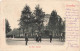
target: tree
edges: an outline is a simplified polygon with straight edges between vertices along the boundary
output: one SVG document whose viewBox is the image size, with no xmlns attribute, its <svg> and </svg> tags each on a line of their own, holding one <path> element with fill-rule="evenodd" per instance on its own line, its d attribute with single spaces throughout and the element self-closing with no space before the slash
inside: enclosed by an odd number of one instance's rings
<svg viewBox="0 0 80 51">
<path fill-rule="evenodd" d="M 25 28 L 28 33 L 28 27 L 31 22 L 30 23 L 31 13 L 30 8 L 27 4 L 22 11 L 20 21 L 19 26 L 20 24 L 20 26 L 23 30 L 23 32 Z"/>
<path fill-rule="evenodd" d="M 23 9 L 21 14 L 20 22 L 19 24 L 21 29 L 22 28 L 22 29 L 26 29 L 27 32 L 31 31 L 33 36 L 33 33 L 35 30 L 37 28 L 39 30 L 39 33 L 41 30 L 43 26 L 43 20 L 45 15 L 41 8 L 39 8 L 39 5 L 36 6 L 35 9 L 33 13 L 30 11 L 30 7 L 26 5 L 23 10 Z M 29 30 L 31 28 L 31 30 Z M 35 27 L 37 27 L 35 28 Z M 28 31 L 29 30 L 29 31 Z"/>
<path fill-rule="evenodd" d="M 56 36 L 60 36 L 58 35 L 61 34 L 63 28 L 62 27 L 62 22 L 63 22 L 61 17 L 58 15 L 57 14 L 58 20 L 56 27 Z"/>
<path fill-rule="evenodd" d="M 18 28 L 19 32 L 19 38 L 20 36 L 20 32 L 21 28 Z M 15 30 L 15 29 L 14 28 L 14 30 Z"/>
<path fill-rule="evenodd" d="M 36 19 L 35 21 L 35 16 L 33 14 L 30 10 L 30 8 L 27 4 L 22 11 L 21 15 L 20 22 L 19 24 L 21 29 L 23 29 L 23 35 L 24 33 L 25 28 L 27 33 L 28 32 L 31 31 L 31 34 L 33 35 L 35 25 Z M 31 30 L 30 29 L 31 27 Z"/>
<path fill-rule="evenodd" d="M 38 30 L 40 33 L 43 26 L 43 24 L 45 13 L 44 11 L 43 13 L 42 7 L 41 9 L 39 5 L 38 4 L 35 8 L 34 13 L 36 25 L 38 26 Z"/>
<path fill-rule="evenodd" d="M 50 16 L 49 23 L 48 24 L 49 30 L 53 32 L 53 30 L 55 34 L 56 26 L 58 21 L 57 12 L 53 10 Z"/>
<path fill-rule="evenodd" d="M 62 21 L 61 28 L 60 27 L 61 32 L 65 32 L 65 21 L 66 20 Z"/>
<path fill-rule="evenodd" d="M 10 37 L 10 36 L 13 37 L 20 37 L 19 30 L 16 28 L 13 29 L 13 30 L 6 34 Z"/>
<path fill-rule="evenodd" d="M 49 30 L 53 32 L 56 37 L 57 33 L 59 34 L 60 32 L 62 19 L 58 14 L 57 16 L 57 12 L 54 10 L 53 10 L 50 16 L 49 23 L 48 21 L 48 26 Z"/>
<path fill-rule="evenodd" d="M 9 23 L 7 19 L 5 19 L 5 28 L 6 34 L 11 31 L 11 29 Z"/>
</svg>

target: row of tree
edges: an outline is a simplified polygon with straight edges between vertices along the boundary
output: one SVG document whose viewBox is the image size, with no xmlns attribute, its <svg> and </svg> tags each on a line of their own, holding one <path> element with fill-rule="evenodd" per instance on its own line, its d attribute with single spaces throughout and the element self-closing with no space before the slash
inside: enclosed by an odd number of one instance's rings
<svg viewBox="0 0 80 51">
<path fill-rule="evenodd" d="M 38 32 L 42 32 L 41 31 L 43 24 L 45 13 L 46 12 L 43 12 L 42 8 L 39 7 L 39 5 L 36 6 L 34 12 L 31 12 L 30 8 L 27 4 L 22 11 L 22 12 L 19 25 L 20 25 L 20 28 L 18 29 L 23 29 L 23 33 L 24 35 L 24 31 L 26 28 L 26 32 L 27 34 L 30 30 L 31 27 L 32 36 L 33 34 L 33 33 L 36 29 Z"/>
<path fill-rule="evenodd" d="M 63 21 L 61 17 L 57 14 L 57 12 L 53 10 L 51 13 L 48 25 L 48 29 L 53 32 L 51 33 L 55 36 L 59 36 L 62 32 L 65 32 L 65 21 Z"/>
<path fill-rule="evenodd" d="M 42 8 L 40 8 L 40 6 L 38 5 L 35 8 L 34 12 L 31 12 L 30 7 L 27 5 L 23 9 L 21 13 L 21 16 L 19 20 L 19 25 L 20 27 L 15 29 L 14 28 L 12 32 L 8 20 L 7 19 L 5 20 L 6 21 L 6 34 L 8 33 L 8 34 L 12 34 L 13 36 L 17 34 L 19 34 L 19 37 L 20 37 L 20 34 L 23 34 L 24 35 L 24 33 L 28 33 L 31 34 L 33 36 L 33 34 L 35 34 L 36 31 L 38 34 L 42 34 L 42 33 L 44 34 L 47 35 L 51 33 L 55 36 L 57 36 L 62 33 L 61 32 L 65 31 L 65 21 L 62 20 L 62 18 L 57 14 L 57 12 L 54 10 L 51 13 L 49 19 L 48 25 L 46 25 L 46 29 L 43 23 L 44 22 L 44 18 L 47 18 L 45 17 L 46 14 L 45 14 L 45 12 L 43 12 Z M 10 31 L 11 31 L 11 32 Z M 9 33 L 8 32 L 9 32 Z M 44 33 L 43 32 L 44 32 Z"/>
<path fill-rule="evenodd" d="M 37 29 L 38 34 L 41 34 L 42 31 L 44 31 L 44 24 L 43 24 L 45 16 L 46 15 L 44 11 L 43 13 L 42 7 L 41 9 L 39 5 L 36 6 L 34 12 L 31 12 L 30 8 L 27 4 L 22 11 L 22 12 L 19 25 L 20 25 L 19 31 L 21 29 L 23 29 L 23 33 L 24 35 L 24 31 L 25 29 L 28 34 L 29 30 L 33 36 L 33 34 Z M 54 35 L 59 34 L 61 33 L 61 32 L 65 30 L 65 23 L 62 19 L 57 13 L 54 9 L 51 13 L 47 27 L 49 27 L 45 30 L 49 30 L 49 31 L 53 33 L 51 34 L 56 34 Z M 31 27 L 31 31 L 30 29 Z"/>
</svg>

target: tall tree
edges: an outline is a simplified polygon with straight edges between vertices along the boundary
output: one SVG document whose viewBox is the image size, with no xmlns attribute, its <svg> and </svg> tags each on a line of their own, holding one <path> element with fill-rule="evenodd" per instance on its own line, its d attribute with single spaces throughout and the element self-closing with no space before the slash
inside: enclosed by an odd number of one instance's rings
<svg viewBox="0 0 80 51">
<path fill-rule="evenodd" d="M 53 30 L 55 34 L 56 26 L 58 21 L 57 12 L 53 10 L 50 16 L 49 23 L 48 24 L 49 30 L 53 32 Z"/>
<path fill-rule="evenodd" d="M 28 27 L 30 23 L 31 13 L 30 8 L 27 4 L 22 11 L 21 15 L 20 22 L 19 24 L 21 28 L 26 29 L 27 33 L 28 31 Z"/>
<path fill-rule="evenodd" d="M 61 33 L 62 29 L 62 19 L 58 14 L 57 16 L 57 12 L 54 10 L 53 10 L 50 16 L 50 17 L 48 25 L 49 30 L 53 32 L 54 34 L 54 36 L 56 36 Z"/>
<path fill-rule="evenodd" d="M 41 9 L 39 5 L 38 4 L 35 8 L 34 12 L 36 23 L 38 27 L 38 31 L 41 32 L 41 31 L 43 24 L 45 13 L 44 11 L 43 13 L 42 7 Z"/>
<path fill-rule="evenodd" d="M 62 27 L 62 18 L 58 15 L 57 14 L 58 20 L 56 27 L 56 35 L 57 37 L 60 33 L 61 34 L 63 28 Z"/>
<path fill-rule="evenodd" d="M 9 23 L 7 19 L 5 19 L 5 28 L 6 34 L 11 31 L 11 29 Z"/>
</svg>

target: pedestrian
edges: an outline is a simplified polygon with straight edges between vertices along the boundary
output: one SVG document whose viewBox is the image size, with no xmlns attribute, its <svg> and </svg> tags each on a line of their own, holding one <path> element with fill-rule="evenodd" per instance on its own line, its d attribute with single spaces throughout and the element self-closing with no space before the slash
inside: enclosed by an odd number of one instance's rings
<svg viewBox="0 0 80 51">
<path fill-rule="evenodd" d="M 61 33 L 61 42 L 63 38 L 63 35 L 62 37 L 63 33 Z"/>
<path fill-rule="evenodd" d="M 41 43 L 41 33 L 39 36 L 39 40 Z"/>
<path fill-rule="evenodd" d="M 39 39 L 38 41 L 39 37 L 37 33 L 36 36 L 36 40 L 38 43 Z"/>
<path fill-rule="evenodd" d="M 50 44 L 52 41 L 52 34 L 50 34 Z"/>
<path fill-rule="evenodd" d="M 63 32 L 63 41 L 65 41 L 65 32 Z"/>
<path fill-rule="evenodd" d="M 64 41 L 65 37 L 65 32 L 62 32 L 62 40 L 60 41 Z"/>
<path fill-rule="evenodd" d="M 29 34 L 25 33 L 25 36 L 26 46 L 28 42 L 28 35 Z"/>
</svg>

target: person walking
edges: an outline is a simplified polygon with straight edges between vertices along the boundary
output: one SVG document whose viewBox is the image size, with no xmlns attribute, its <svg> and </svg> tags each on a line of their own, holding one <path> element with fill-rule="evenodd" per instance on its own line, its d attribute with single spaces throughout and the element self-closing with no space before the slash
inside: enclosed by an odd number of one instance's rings
<svg viewBox="0 0 80 51">
<path fill-rule="evenodd" d="M 64 41 L 65 37 L 65 32 L 62 32 L 61 39 L 61 41 Z"/>
<path fill-rule="evenodd" d="M 63 41 L 65 41 L 65 33 L 64 31 L 62 37 L 63 35 Z"/>
<path fill-rule="evenodd" d="M 29 34 L 25 33 L 25 36 L 26 46 L 28 42 L 28 35 Z"/>
<path fill-rule="evenodd" d="M 39 39 L 38 41 L 39 37 L 37 33 L 36 36 L 36 40 L 38 43 Z"/>
<path fill-rule="evenodd" d="M 50 44 L 52 41 L 52 34 L 50 34 Z"/>
<path fill-rule="evenodd" d="M 41 33 L 39 36 L 39 40 L 41 43 Z"/>
</svg>

